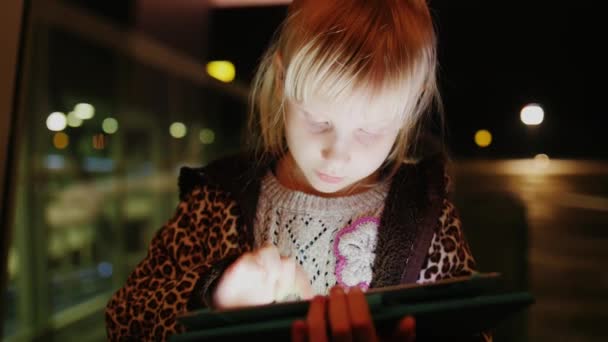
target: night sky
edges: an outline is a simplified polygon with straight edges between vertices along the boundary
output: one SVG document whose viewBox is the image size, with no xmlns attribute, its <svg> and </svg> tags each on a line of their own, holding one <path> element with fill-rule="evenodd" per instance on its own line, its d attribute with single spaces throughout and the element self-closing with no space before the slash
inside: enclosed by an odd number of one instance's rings
<svg viewBox="0 0 608 342">
<path fill-rule="evenodd" d="M 554 158 L 583 158 L 606 159 L 608 155 L 604 128 L 600 121 L 606 114 L 605 98 L 606 54 L 602 45 L 607 41 L 597 2 L 589 1 L 563 2 L 521 1 L 435 1 L 430 2 L 439 36 L 440 85 L 446 111 L 448 145 L 455 157 L 477 157 L 490 158 L 513 157 L 531 157 L 538 153 L 545 153 Z M 211 11 L 208 47 L 208 59 L 228 59 L 235 62 L 239 79 L 248 83 L 258 60 L 277 26 L 285 16 L 286 7 L 219 9 Z M 544 122 L 538 127 L 525 126 L 519 119 L 520 108 L 529 103 L 540 103 L 546 112 Z M 487 128 L 493 135 L 493 142 L 488 148 L 480 149 L 474 143 L 473 138 L 475 131 Z"/>
</svg>

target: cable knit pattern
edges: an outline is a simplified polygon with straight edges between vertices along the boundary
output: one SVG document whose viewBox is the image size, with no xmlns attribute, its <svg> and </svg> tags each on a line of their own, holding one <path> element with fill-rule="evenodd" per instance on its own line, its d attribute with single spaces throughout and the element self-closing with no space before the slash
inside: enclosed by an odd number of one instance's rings
<svg viewBox="0 0 608 342">
<path fill-rule="evenodd" d="M 280 184 L 272 172 L 268 172 L 262 181 L 259 203 L 254 224 L 255 247 L 259 247 L 267 243 L 272 243 L 278 247 L 281 255 L 295 258 L 307 273 L 314 292 L 318 294 L 327 294 L 330 288 L 340 282 L 336 279 L 337 253 L 343 258 L 341 279 L 348 279 L 348 284 L 357 285 L 361 283 L 366 287 L 371 282 L 375 243 L 377 231 L 389 186 L 388 181 L 362 193 L 338 198 L 325 198 L 287 189 Z M 357 239 L 353 234 L 354 240 L 344 232 L 352 232 L 353 228 L 362 218 L 366 218 L 368 225 L 372 226 L 373 235 L 367 239 Z M 348 251 L 346 245 L 336 249 L 333 247 L 337 236 L 342 236 L 353 244 L 351 248 L 369 251 L 367 253 L 353 254 L 354 250 Z M 355 239 L 361 242 L 356 246 Z M 358 269 L 366 269 L 360 273 Z"/>
</svg>

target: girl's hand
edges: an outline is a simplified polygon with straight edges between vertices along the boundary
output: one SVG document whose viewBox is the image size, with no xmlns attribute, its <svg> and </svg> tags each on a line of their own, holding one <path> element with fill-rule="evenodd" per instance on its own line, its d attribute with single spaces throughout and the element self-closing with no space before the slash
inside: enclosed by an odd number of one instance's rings
<svg viewBox="0 0 608 342">
<path fill-rule="evenodd" d="M 296 263 L 294 259 L 285 257 L 281 257 L 281 268 L 274 294 L 274 300 L 280 302 L 290 298 L 293 300 L 301 299 L 302 300 L 308 300 L 312 298 L 314 294 L 306 273 L 300 265 Z"/>
<path fill-rule="evenodd" d="M 311 302 L 306 321 L 295 321 L 292 326 L 292 341 L 298 342 L 311 341 L 319 341 L 324 342 L 329 341 L 327 327 L 330 326 L 331 341 L 379 341 L 371 316 L 367 302 L 362 291 L 358 287 L 352 288 L 347 295 L 341 287 L 333 287 L 328 298 L 317 296 Z M 415 341 L 415 322 L 413 317 L 408 316 L 401 320 L 390 340 L 401 341 Z M 326 323 L 329 318 L 329 325 Z"/>
<path fill-rule="evenodd" d="M 282 258 L 274 245 L 268 245 L 255 251 L 246 253 L 241 256 L 231 265 L 227 268 L 218 282 L 212 297 L 214 307 L 220 309 L 259 305 L 272 303 L 273 301 L 283 299 L 277 297 L 294 294 L 306 299 L 312 298 L 312 291 L 305 272 L 289 258 Z"/>
</svg>

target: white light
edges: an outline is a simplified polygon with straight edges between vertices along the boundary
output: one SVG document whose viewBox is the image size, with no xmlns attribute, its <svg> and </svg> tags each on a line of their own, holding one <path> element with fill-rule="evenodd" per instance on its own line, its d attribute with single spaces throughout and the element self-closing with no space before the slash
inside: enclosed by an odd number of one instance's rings
<svg viewBox="0 0 608 342">
<path fill-rule="evenodd" d="M 73 111 L 72 111 L 68 113 L 67 118 L 67 125 L 71 127 L 77 127 L 81 126 L 83 122 L 82 119 L 81 119 L 77 117 L 75 112 Z"/>
<path fill-rule="evenodd" d="M 215 138 L 215 134 L 211 129 L 205 128 L 200 131 L 199 136 L 201 143 L 206 144 L 211 144 L 214 142 Z"/>
<path fill-rule="evenodd" d="M 544 111 L 540 105 L 536 104 L 529 104 L 524 107 L 521 111 L 520 116 L 522 122 L 527 125 L 538 125 L 543 122 L 544 116 Z"/>
<path fill-rule="evenodd" d="M 57 131 L 55 132 L 61 131 L 66 128 L 67 124 L 67 119 L 64 113 L 58 112 L 52 112 L 48 117 L 46 121 L 47 128 L 52 131 Z"/>
<path fill-rule="evenodd" d="M 78 103 L 74 108 L 75 115 L 80 119 L 85 120 L 90 119 L 94 116 L 95 112 L 95 108 L 90 104 L 86 103 Z"/>
<path fill-rule="evenodd" d="M 107 118 L 103 120 L 102 125 L 102 129 L 105 133 L 110 134 L 116 133 L 118 129 L 119 125 L 117 120 L 113 118 Z"/>
<path fill-rule="evenodd" d="M 183 123 L 179 122 L 176 122 L 172 123 L 169 129 L 169 131 L 172 137 L 177 138 L 182 138 L 186 135 L 187 131 L 187 128 Z"/>
</svg>

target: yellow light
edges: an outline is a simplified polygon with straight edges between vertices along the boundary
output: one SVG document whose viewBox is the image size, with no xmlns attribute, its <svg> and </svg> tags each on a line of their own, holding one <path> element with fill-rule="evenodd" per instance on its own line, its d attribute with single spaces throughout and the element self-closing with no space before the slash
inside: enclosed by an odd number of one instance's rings
<svg viewBox="0 0 608 342">
<path fill-rule="evenodd" d="M 65 149 L 69 144 L 69 137 L 66 133 L 62 132 L 59 132 L 54 134 L 53 139 L 53 144 L 55 148 L 60 149 Z"/>
<path fill-rule="evenodd" d="M 113 118 L 107 118 L 103 120 L 102 125 L 102 129 L 105 133 L 109 134 L 113 134 L 117 132 L 119 126 L 117 120 Z"/>
<path fill-rule="evenodd" d="M 205 128 L 200 131 L 199 138 L 202 144 L 211 144 L 214 142 L 215 138 L 215 133 L 211 129 Z"/>
<path fill-rule="evenodd" d="M 74 108 L 74 112 L 77 118 L 84 120 L 90 119 L 94 116 L 95 112 L 95 108 L 90 104 L 86 103 L 78 103 Z"/>
<path fill-rule="evenodd" d="M 55 132 L 61 131 L 66 128 L 67 123 L 67 119 L 64 113 L 58 112 L 52 112 L 48 117 L 46 121 L 47 128 L 52 131 L 57 131 Z"/>
<path fill-rule="evenodd" d="M 236 73 L 234 64 L 229 61 L 212 61 L 207 64 L 206 68 L 209 75 L 214 78 L 227 83 L 233 81 L 235 77 Z"/>
<path fill-rule="evenodd" d="M 478 146 L 483 148 L 488 146 L 491 144 L 492 140 L 492 136 L 490 132 L 487 130 L 483 129 L 477 131 L 474 138 L 475 142 Z"/>
<path fill-rule="evenodd" d="M 77 127 L 81 126 L 83 122 L 82 119 L 81 119 L 77 117 L 75 112 L 73 111 L 72 111 L 68 113 L 67 118 L 67 125 L 71 127 Z"/>
<path fill-rule="evenodd" d="M 529 125 L 538 125 L 542 123 L 544 118 L 544 110 L 540 105 L 536 104 L 530 104 L 521 109 L 520 116 L 521 120 L 524 124 Z"/>
<path fill-rule="evenodd" d="M 544 169 L 547 168 L 550 162 L 550 158 L 545 154 L 537 154 L 534 158 L 535 163 L 536 167 L 540 169 Z"/>
<path fill-rule="evenodd" d="M 187 128 L 183 123 L 179 122 L 176 122 L 172 123 L 169 129 L 169 131 L 172 137 L 177 138 L 182 138 L 186 135 L 187 131 Z"/>
</svg>

